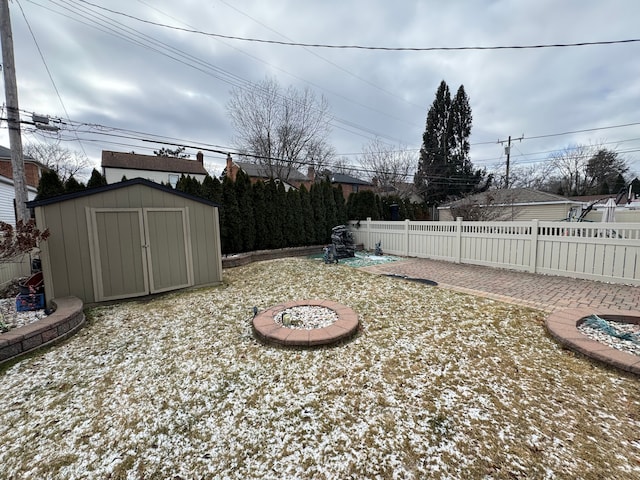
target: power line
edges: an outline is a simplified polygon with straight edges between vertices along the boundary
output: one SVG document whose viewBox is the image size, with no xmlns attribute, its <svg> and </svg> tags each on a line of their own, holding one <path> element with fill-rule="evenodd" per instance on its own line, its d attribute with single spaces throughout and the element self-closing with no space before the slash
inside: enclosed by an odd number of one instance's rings
<svg viewBox="0 0 640 480">
<path fill-rule="evenodd" d="M 240 89 L 245 90 L 253 88 L 260 92 L 261 86 L 223 69 L 173 46 L 90 9 L 76 4 L 67 0 L 49 0 L 53 4 L 69 12 L 74 16 L 49 8 L 32 0 L 26 0 L 35 5 L 108 34 L 115 36 L 126 41 L 155 52 L 215 78 Z M 336 128 L 370 139 L 372 135 L 387 139 L 395 142 L 399 139 L 392 138 L 382 133 L 374 131 L 368 128 L 338 117 L 332 117 L 331 125 Z M 102 10 L 111 11 L 88 2 L 81 2 Z M 354 132 L 345 127 L 352 127 L 365 133 L 363 134 Z M 284 99 L 283 95 L 279 94 L 280 99 Z M 62 5 L 64 4 L 73 5 L 73 7 Z M 78 20 L 77 16 L 86 20 Z"/>
<path fill-rule="evenodd" d="M 448 47 L 401 47 L 350 45 L 315 43 L 307 43 L 284 41 L 262 39 L 219 34 L 169 25 L 144 19 L 115 10 L 100 6 L 85 0 L 78 1 L 106 11 L 147 24 L 178 31 L 231 40 L 288 46 L 315 48 L 368 50 L 387 51 L 413 51 L 417 52 L 432 51 L 455 51 L 478 50 L 502 50 L 556 48 L 622 44 L 640 42 L 640 38 L 600 41 L 568 43 L 517 45 L 495 46 L 470 46 Z"/>
<path fill-rule="evenodd" d="M 46 71 L 55 91 L 59 101 L 68 119 L 69 115 L 53 77 L 35 35 L 19 0 L 16 1 L 26 24 L 42 61 Z M 78 138 L 78 142 L 84 154 L 87 158 L 87 154 L 82 143 Z"/>
</svg>

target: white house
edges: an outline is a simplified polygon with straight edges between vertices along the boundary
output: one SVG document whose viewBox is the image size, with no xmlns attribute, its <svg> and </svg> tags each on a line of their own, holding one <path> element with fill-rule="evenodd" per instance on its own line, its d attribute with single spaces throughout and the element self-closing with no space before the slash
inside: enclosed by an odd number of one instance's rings
<svg viewBox="0 0 640 480">
<path fill-rule="evenodd" d="M 13 225 L 15 228 L 16 218 L 14 203 L 15 197 L 15 192 L 13 180 L 2 175 L 0 175 L 0 221 Z M 28 200 L 34 200 L 38 190 L 33 186 L 27 185 Z"/>
<path fill-rule="evenodd" d="M 196 160 L 172 157 L 164 157 L 152 155 L 142 155 L 133 153 L 102 151 L 102 170 L 108 184 L 119 183 L 125 176 L 126 179 L 143 178 L 158 183 L 170 184 L 173 188 L 182 175 L 189 176 L 202 182 L 208 173 L 204 167 L 202 151 L 197 153 Z"/>
</svg>

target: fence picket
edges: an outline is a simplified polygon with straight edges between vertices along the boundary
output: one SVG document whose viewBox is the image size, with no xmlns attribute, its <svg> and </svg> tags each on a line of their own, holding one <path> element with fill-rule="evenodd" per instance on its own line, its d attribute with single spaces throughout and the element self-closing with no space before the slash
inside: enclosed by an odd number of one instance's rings
<svg viewBox="0 0 640 480">
<path fill-rule="evenodd" d="M 382 241 L 383 251 L 388 254 L 482 265 L 579 278 L 593 279 L 608 282 L 640 285 L 640 223 L 565 223 L 533 220 L 528 222 L 464 222 L 460 219 L 447 222 L 389 222 L 368 220 L 364 222 L 349 222 L 356 243 L 364 244 L 365 249 L 373 251 L 376 241 Z"/>
</svg>

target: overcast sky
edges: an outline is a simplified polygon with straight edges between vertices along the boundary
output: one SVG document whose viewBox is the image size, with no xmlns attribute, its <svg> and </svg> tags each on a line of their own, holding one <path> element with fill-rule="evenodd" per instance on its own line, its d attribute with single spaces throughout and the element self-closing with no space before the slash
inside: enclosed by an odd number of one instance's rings
<svg viewBox="0 0 640 480">
<path fill-rule="evenodd" d="M 603 143 L 623 154 L 636 174 L 640 169 L 640 43 L 556 48 L 446 51 L 393 51 L 299 47 L 233 40 L 171 29 L 142 22 L 131 17 L 187 29 L 229 36 L 302 43 L 386 47 L 455 47 L 533 45 L 640 39 L 640 3 L 636 0 L 511 0 L 493 1 L 471 0 L 323 0 L 208 0 L 109 0 L 95 3 L 128 16 L 119 15 L 77 0 L 14 0 L 10 2 L 20 106 L 26 121 L 32 112 L 67 121 L 58 135 L 66 147 L 85 151 L 95 166 L 99 166 L 101 150 L 132 151 L 149 154 L 164 145 L 124 137 L 132 134 L 100 128 L 105 135 L 89 134 L 85 125 L 74 133 L 74 124 L 85 123 L 140 132 L 136 137 L 193 145 L 187 152 L 194 158 L 199 146 L 233 151 L 233 133 L 225 111 L 231 89 L 274 77 L 282 87 L 310 88 L 327 98 L 334 118 L 331 141 L 338 155 L 355 162 L 364 145 L 377 135 L 392 146 L 416 150 L 416 163 L 427 113 L 441 79 L 446 81 L 453 94 L 462 83 L 469 97 L 473 115 L 471 158 L 475 166 L 491 168 L 505 161 L 504 150 L 496 141 L 525 136 L 512 149 L 513 166 L 545 161 L 551 152 L 578 143 Z M 205 164 L 213 175 L 220 175 L 225 156 L 205 151 Z M 27 127 L 22 142 L 51 141 L 52 134 L 34 133 Z M 0 130 L 3 145 L 9 146 L 5 122 Z"/>
</svg>

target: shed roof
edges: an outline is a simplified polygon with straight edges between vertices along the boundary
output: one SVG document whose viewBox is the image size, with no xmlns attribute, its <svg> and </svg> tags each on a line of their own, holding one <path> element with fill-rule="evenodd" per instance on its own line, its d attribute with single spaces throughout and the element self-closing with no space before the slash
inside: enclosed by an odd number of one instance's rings
<svg viewBox="0 0 640 480">
<path fill-rule="evenodd" d="M 178 190 L 141 178 L 136 178 L 130 180 L 87 189 L 67 194 L 60 195 L 40 200 L 34 200 L 26 203 L 28 208 L 33 208 L 53 204 L 100 193 L 115 190 L 126 188 L 135 185 L 142 185 L 191 200 L 215 207 L 221 207 L 216 203 L 203 198 L 194 196 Z"/>
<path fill-rule="evenodd" d="M 171 157 L 167 157 L 120 152 L 108 151 L 102 151 L 102 162 L 101 166 L 104 168 L 115 168 L 156 171 L 192 174 L 207 175 L 208 173 L 203 164 L 197 160 L 191 160 L 183 158 Z"/>
</svg>

